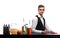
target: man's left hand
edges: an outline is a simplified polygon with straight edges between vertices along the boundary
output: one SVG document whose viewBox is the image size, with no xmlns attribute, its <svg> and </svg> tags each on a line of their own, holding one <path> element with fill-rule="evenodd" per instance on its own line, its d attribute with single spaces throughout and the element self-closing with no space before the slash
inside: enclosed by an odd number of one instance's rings
<svg viewBox="0 0 60 38">
<path fill-rule="evenodd" d="M 50 34 L 58 34 L 56 32 L 50 31 Z"/>
</svg>

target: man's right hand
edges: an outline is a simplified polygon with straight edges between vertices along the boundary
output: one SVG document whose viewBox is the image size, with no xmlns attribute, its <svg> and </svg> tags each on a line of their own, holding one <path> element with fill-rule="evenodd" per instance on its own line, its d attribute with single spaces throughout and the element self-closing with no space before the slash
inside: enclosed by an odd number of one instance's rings
<svg viewBox="0 0 60 38">
<path fill-rule="evenodd" d="M 42 30 L 42 34 L 46 34 L 50 32 L 48 30 L 44 30 L 43 32 Z"/>
</svg>

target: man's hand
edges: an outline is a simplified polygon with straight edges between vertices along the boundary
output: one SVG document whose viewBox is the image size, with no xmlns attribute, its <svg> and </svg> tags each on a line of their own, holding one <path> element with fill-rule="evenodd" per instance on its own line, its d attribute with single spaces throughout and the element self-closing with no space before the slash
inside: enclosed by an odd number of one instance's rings
<svg viewBox="0 0 60 38">
<path fill-rule="evenodd" d="M 56 34 L 58 33 L 51 31 L 46 30 L 42 31 L 42 34 Z"/>
<path fill-rule="evenodd" d="M 50 34 L 58 34 L 56 32 L 50 31 Z"/>
<path fill-rule="evenodd" d="M 48 30 L 44 30 L 43 32 L 42 30 L 42 34 L 46 34 L 50 32 Z"/>
</svg>

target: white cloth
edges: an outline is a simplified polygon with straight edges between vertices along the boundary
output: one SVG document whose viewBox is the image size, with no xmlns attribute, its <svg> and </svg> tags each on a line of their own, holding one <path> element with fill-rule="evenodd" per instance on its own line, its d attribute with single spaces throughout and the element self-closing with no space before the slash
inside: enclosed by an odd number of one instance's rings
<svg viewBox="0 0 60 38">
<path fill-rule="evenodd" d="M 41 30 L 37 30 L 35 29 L 37 25 L 38 19 L 37 17 L 34 17 L 32 20 L 32 26 L 31 27 L 34 32 L 41 32 L 39 33 L 43 32 Z M 43 25 L 44 25 L 43 17 L 41 17 L 38 13 L 38 17 L 40 17 L 41 20 Z M 51 30 L 47 25 L 45 21 L 46 26 L 45 24 L 45 26 L 47 30 L 51 31 Z"/>
</svg>

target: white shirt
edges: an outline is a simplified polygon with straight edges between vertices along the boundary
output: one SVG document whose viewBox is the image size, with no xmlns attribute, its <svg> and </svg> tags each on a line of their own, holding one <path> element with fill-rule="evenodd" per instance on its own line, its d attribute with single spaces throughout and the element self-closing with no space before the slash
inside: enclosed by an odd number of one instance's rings
<svg viewBox="0 0 60 38">
<path fill-rule="evenodd" d="M 32 30 L 32 31 L 41 33 L 42 31 L 41 30 L 37 30 L 35 29 L 37 25 L 38 21 L 38 19 L 39 18 L 35 17 L 32 19 L 32 28 L 31 26 Z M 44 25 L 43 17 L 41 17 L 38 13 L 38 17 L 40 17 L 41 20 L 43 25 Z M 51 31 L 51 30 L 47 25 L 45 21 L 46 26 L 45 24 L 45 26 L 47 30 Z"/>
</svg>

